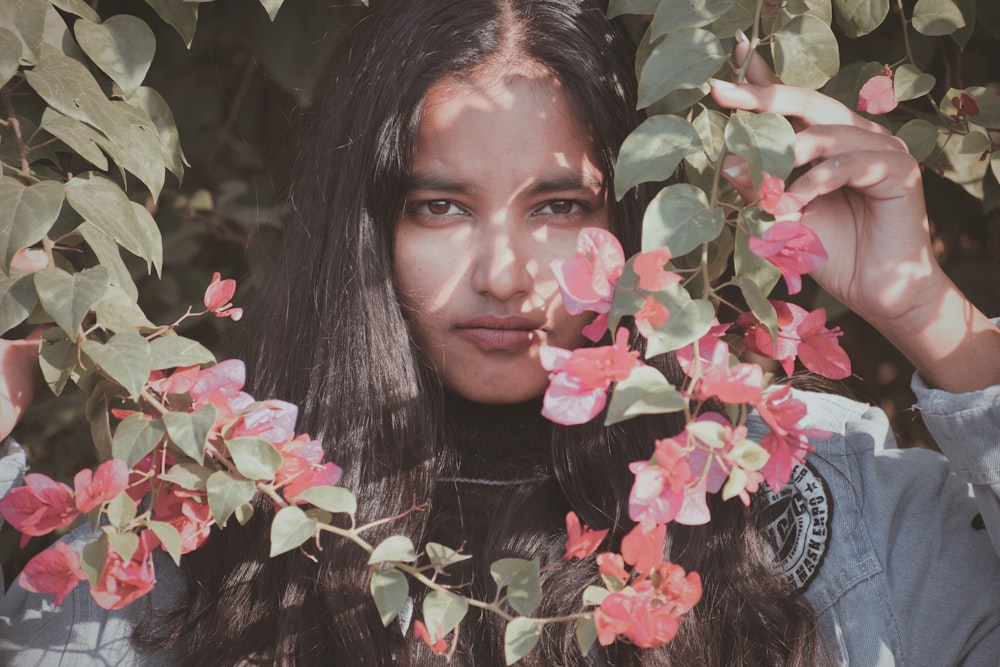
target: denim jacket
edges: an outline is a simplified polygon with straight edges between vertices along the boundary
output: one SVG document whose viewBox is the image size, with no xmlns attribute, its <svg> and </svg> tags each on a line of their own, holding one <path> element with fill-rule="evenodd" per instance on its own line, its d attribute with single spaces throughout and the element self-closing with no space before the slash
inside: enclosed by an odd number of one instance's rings
<svg viewBox="0 0 1000 667">
<path fill-rule="evenodd" d="M 831 438 L 814 440 L 816 451 L 807 458 L 815 478 L 795 474 L 803 494 L 793 497 L 775 494 L 775 532 L 789 539 L 779 555 L 790 560 L 789 575 L 800 576 L 837 664 L 861 667 L 941 667 L 951 665 L 998 667 L 1000 661 L 1000 386 L 958 395 L 928 388 L 916 377 L 913 385 L 923 417 L 948 459 L 928 450 L 897 449 L 884 412 L 834 395 L 795 392 L 809 406 L 806 427 L 831 431 Z M 14 586 L 0 603 L 0 665 L 169 665 L 181 662 L 171 653 L 142 654 L 129 642 L 133 627 L 153 609 L 174 603 L 183 589 L 183 577 L 168 558 L 156 562 L 158 583 L 152 595 L 119 612 L 107 612 L 94 604 L 85 586 L 78 586 L 56 610 L 50 600 Z M 751 439 L 764 437 L 768 428 L 754 415 L 749 425 Z M 69 538 L 82 543 L 88 536 L 76 533 Z M 796 537 L 795 525 L 810 532 Z M 0 465 L 0 486 L 6 477 Z"/>
</svg>

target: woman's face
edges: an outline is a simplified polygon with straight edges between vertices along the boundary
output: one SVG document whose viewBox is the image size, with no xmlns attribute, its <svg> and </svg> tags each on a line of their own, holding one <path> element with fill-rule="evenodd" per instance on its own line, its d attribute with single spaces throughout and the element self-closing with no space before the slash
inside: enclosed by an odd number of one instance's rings
<svg viewBox="0 0 1000 667">
<path fill-rule="evenodd" d="M 430 88 L 423 105 L 407 187 L 406 203 L 395 236 L 394 270 L 413 333 L 448 388 L 467 399 L 485 403 L 514 403 L 541 396 L 547 385 L 547 374 L 539 362 L 539 349 L 545 344 L 572 349 L 585 344 L 581 331 L 593 315 L 570 315 L 564 310 L 550 261 L 575 255 L 576 236 L 582 227 L 608 227 L 608 210 L 599 163 L 586 127 L 577 119 L 557 79 L 536 66 L 443 79 Z"/>
</svg>

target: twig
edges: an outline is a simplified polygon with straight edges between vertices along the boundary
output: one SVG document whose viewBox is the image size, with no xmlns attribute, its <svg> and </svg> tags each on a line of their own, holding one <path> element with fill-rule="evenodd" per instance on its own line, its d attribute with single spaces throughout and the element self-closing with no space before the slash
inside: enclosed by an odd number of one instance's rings
<svg viewBox="0 0 1000 667">
<path fill-rule="evenodd" d="M 28 155 L 31 149 L 24 140 L 16 113 L 14 109 L 10 93 L 8 89 L 1 87 L 0 93 L 7 115 L 7 119 L 16 139 L 18 146 L 21 163 L 21 171 L 27 176 L 30 171 L 30 166 L 28 160 Z"/>
</svg>

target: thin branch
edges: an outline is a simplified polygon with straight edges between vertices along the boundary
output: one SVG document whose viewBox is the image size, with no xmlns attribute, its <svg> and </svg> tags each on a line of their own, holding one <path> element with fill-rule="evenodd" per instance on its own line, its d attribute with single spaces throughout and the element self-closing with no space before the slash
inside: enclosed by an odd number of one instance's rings
<svg viewBox="0 0 1000 667">
<path fill-rule="evenodd" d="M 22 135 L 19 121 L 15 112 L 10 92 L 6 87 L 1 87 L 0 93 L 7 116 L 8 123 L 13 131 L 18 146 L 21 163 L 20 167 L 24 175 L 28 175 L 30 171 L 30 166 L 28 160 L 28 156 L 30 148 L 25 141 Z"/>
</svg>

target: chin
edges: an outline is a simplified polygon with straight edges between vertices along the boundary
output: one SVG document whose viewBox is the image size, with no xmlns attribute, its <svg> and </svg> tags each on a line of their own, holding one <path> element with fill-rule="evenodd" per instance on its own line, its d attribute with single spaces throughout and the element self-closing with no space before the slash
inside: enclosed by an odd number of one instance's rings
<svg viewBox="0 0 1000 667">
<path fill-rule="evenodd" d="M 451 391 L 466 400 L 477 403 L 489 405 L 512 405 L 540 399 L 544 393 L 548 381 L 540 385 L 522 386 L 498 383 L 491 386 L 478 383 L 472 386 L 452 385 L 448 387 Z"/>
</svg>

